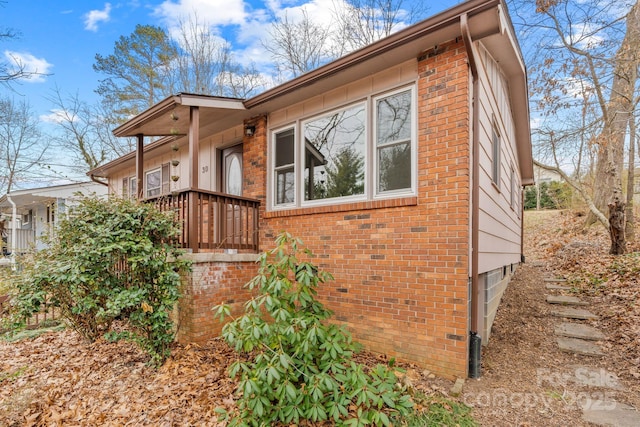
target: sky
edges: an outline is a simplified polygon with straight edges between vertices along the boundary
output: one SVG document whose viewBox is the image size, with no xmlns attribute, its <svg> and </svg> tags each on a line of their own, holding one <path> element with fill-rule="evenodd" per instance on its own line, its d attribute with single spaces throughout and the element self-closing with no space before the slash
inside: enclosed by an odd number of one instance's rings
<svg viewBox="0 0 640 427">
<path fill-rule="evenodd" d="M 0 0 L 0 28 L 11 28 L 20 34 L 19 38 L 0 42 L 0 57 L 5 63 L 17 57 L 29 70 L 44 74 L 12 84 L 13 91 L 0 86 L 0 96 L 12 96 L 16 99 L 26 98 L 36 114 L 45 122 L 50 121 L 53 107 L 48 99 L 57 86 L 63 94 L 77 94 L 78 98 L 91 103 L 99 99 L 94 91 L 103 76 L 93 70 L 96 53 L 106 56 L 112 53 L 116 41 L 122 36 L 129 36 L 138 24 L 151 24 L 170 29 L 195 13 L 199 20 L 211 24 L 212 30 L 232 43 L 235 59 L 244 64 L 252 62 L 260 69 L 268 69 L 270 59 L 261 42 L 273 17 L 287 11 L 289 17 L 305 6 L 310 16 L 321 21 L 330 18 L 329 4 L 338 0 L 171 0 L 127 0 L 121 1 L 53 0 Z M 432 15 L 456 4 L 457 0 L 436 0 L 429 3 L 426 16 Z"/>
</svg>

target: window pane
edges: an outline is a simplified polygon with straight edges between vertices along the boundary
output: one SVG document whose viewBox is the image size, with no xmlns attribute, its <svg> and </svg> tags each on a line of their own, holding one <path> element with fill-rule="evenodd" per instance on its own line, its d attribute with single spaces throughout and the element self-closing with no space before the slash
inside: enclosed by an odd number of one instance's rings
<svg viewBox="0 0 640 427">
<path fill-rule="evenodd" d="M 130 180 L 130 188 L 129 197 L 133 199 L 137 199 L 138 195 L 137 190 L 137 178 L 135 177 L 131 177 Z"/>
<path fill-rule="evenodd" d="M 275 163 L 276 167 L 292 164 L 294 163 L 294 133 L 293 129 L 290 129 L 276 134 L 275 139 Z"/>
<path fill-rule="evenodd" d="M 410 188 L 411 186 L 411 147 L 409 142 L 400 144 L 389 146 L 378 149 L 379 156 L 378 160 L 379 170 L 379 176 L 378 191 L 380 192 Z"/>
<path fill-rule="evenodd" d="M 276 204 L 280 204 L 293 203 L 295 194 L 294 171 L 293 167 L 276 171 Z"/>
<path fill-rule="evenodd" d="M 150 172 L 146 174 L 146 179 L 147 197 L 151 197 L 156 196 L 160 194 L 161 182 L 161 174 L 160 170 L 155 170 L 157 171 Z"/>
<path fill-rule="evenodd" d="M 364 105 L 358 105 L 309 122 L 304 124 L 305 169 L 304 168 L 305 200 L 311 200 L 364 194 L 365 164 L 365 110 Z"/>
<path fill-rule="evenodd" d="M 288 129 L 276 134 L 274 143 L 275 147 L 275 204 L 288 204 L 295 202 L 295 179 L 294 156 L 295 152 L 294 139 L 295 134 L 293 129 Z"/>
<path fill-rule="evenodd" d="M 377 144 L 382 145 L 398 141 L 410 140 L 411 136 L 411 91 L 406 91 L 378 100 L 377 103 Z"/>
</svg>

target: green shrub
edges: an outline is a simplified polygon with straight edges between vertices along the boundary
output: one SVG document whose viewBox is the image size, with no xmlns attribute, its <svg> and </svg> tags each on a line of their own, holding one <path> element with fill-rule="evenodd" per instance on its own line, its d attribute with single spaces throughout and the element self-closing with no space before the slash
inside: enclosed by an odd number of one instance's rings
<svg viewBox="0 0 640 427">
<path fill-rule="evenodd" d="M 180 278 L 179 270 L 189 266 L 178 258 L 181 253 L 176 244 L 179 230 L 170 216 L 160 212 L 153 206 L 120 199 L 103 200 L 94 198 L 84 198 L 65 219 L 61 220 L 54 236 L 46 238 L 49 248 L 35 253 L 30 261 L 25 263 L 22 278 L 18 285 L 17 305 L 21 319 L 25 319 L 39 310 L 47 297 L 49 303 L 60 308 L 61 314 L 69 325 L 87 339 L 92 341 L 105 334 L 112 340 L 127 339 L 135 342 L 150 355 L 152 364 L 160 364 L 169 354 L 169 345 L 173 340 L 175 332 L 170 314 L 179 297 Z M 115 319 L 126 320 L 124 329 L 113 331 L 111 327 Z"/>
<path fill-rule="evenodd" d="M 397 379 L 392 370 L 380 365 L 370 371 L 351 360 L 355 347 L 349 334 L 343 327 L 327 322 L 332 313 L 316 299 L 318 285 L 332 279 L 329 273 L 320 270 L 312 263 L 300 260 L 300 255 L 309 258 L 313 255 L 296 239 L 287 234 L 281 234 L 276 240 L 277 247 L 261 255 L 259 273 L 247 284 L 249 288 L 257 291 L 257 295 L 246 303 L 244 315 L 224 325 L 222 336 L 237 351 L 249 354 L 249 361 L 237 361 L 230 368 L 231 377 L 239 379 L 237 409 L 232 415 L 220 410 L 222 418 L 231 417 L 231 426 L 262 426 L 280 423 L 298 423 L 302 419 L 314 421 L 333 420 L 337 425 L 354 426 L 369 425 L 390 425 L 390 416 L 409 413 L 413 405 L 411 399 L 397 384 Z M 223 304 L 213 308 L 220 318 L 230 315 L 230 307 Z"/>
</svg>

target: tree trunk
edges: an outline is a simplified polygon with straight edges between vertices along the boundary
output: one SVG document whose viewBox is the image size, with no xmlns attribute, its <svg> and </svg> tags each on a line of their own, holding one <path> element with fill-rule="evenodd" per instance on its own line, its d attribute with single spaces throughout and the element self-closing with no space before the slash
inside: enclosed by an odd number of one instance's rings
<svg viewBox="0 0 640 427">
<path fill-rule="evenodd" d="M 620 255 L 625 253 L 625 248 L 626 244 L 625 239 L 625 203 L 620 200 L 618 196 L 614 196 L 614 201 L 608 205 L 609 211 L 609 221 L 610 227 L 609 227 L 611 242 L 610 254 L 615 255 Z"/>
<path fill-rule="evenodd" d="M 622 186 L 622 170 L 624 158 L 624 142 L 630 116 L 633 109 L 633 97 L 637 75 L 635 71 L 638 65 L 637 47 L 640 42 L 640 8 L 637 1 L 627 16 L 626 21 L 627 27 L 624 39 L 616 53 L 612 87 L 609 101 L 603 112 L 604 122 L 602 132 L 595 141 L 598 148 L 593 200 L 597 208 L 605 213 L 607 205 L 615 202 L 610 199 L 610 194 L 621 194 Z M 592 214 L 587 219 L 588 225 L 596 221 Z"/>
<path fill-rule="evenodd" d="M 635 146 L 636 134 L 635 117 L 631 116 L 629 122 L 629 141 L 628 160 L 629 158 L 628 167 L 627 192 L 626 203 L 626 209 L 625 213 L 626 217 L 625 230 L 625 237 L 627 241 L 632 242 L 635 240 L 634 198 L 635 180 Z"/>
</svg>

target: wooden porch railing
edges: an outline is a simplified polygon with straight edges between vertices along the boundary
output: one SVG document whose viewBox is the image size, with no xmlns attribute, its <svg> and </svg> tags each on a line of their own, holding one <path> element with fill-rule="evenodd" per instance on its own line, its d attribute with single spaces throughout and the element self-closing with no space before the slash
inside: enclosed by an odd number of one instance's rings
<svg viewBox="0 0 640 427">
<path fill-rule="evenodd" d="M 258 252 L 258 231 L 259 201 L 254 199 L 209 191 L 189 189 L 178 193 L 150 199 L 146 201 L 153 203 L 162 211 L 173 211 L 181 225 L 180 243 L 183 248 L 190 249 L 194 252 L 214 252 L 218 250 L 232 249 Z"/>
</svg>

